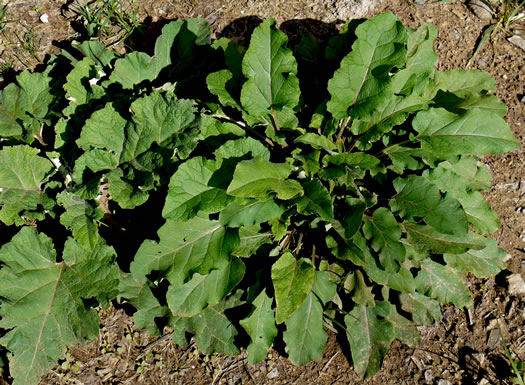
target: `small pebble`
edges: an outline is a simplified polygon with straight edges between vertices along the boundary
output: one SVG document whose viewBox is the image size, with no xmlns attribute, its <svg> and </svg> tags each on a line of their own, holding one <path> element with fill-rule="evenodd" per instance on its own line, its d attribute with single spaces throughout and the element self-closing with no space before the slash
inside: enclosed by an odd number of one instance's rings
<svg viewBox="0 0 525 385">
<path fill-rule="evenodd" d="M 47 23 L 49 22 L 49 18 L 48 14 L 45 13 L 41 15 L 40 18 L 39 18 L 42 23 Z"/>
<path fill-rule="evenodd" d="M 484 0 L 472 0 L 470 1 L 469 1 L 468 5 L 471 11 L 479 18 L 483 20 L 491 20 L 494 12 L 489 2 Z"/>
<path fill-rule="evenodd" d="M 279 373 L 279 372 L 277 368 L 273 368 L 267 375 L 268 380 L 269 379 L 273 379 L 277 377 L 278 377 Z"/>
<path fill-rule="evenodd" d="M 451 385 L 453 384 L 449 381 L 444 379 L 440 379 L 438 382 L 438 385 Z"/>
<path fill-rule="evenodd" d="M 521 36 L 515 35 L 507 39 L 508 41 L 522 49 L 525 50 L 525 38 L 524 40 Z"/>
<path fill-rule="evenodd" d="M 525 282 L 521 275 L 518 273 L 514 273 L 516 274 L 511 274 L 507 279 L 507 280 L 509 284 L 509 294 L 519 296 L 525 294 Z"/>
<path fill-rule="evenodd" d="M 494 349 L 500 341 L 499 329 L 492 329 L 490 333 L 487 342 L 487 346 L 492 349 Z"/>
<path fill-rule="evenodd" d="M 428 370 L 424 372 L 425 381 L 429 384 L 432 384 L 434 377 L 431 372 L 432 371 Z"/>
</svg>

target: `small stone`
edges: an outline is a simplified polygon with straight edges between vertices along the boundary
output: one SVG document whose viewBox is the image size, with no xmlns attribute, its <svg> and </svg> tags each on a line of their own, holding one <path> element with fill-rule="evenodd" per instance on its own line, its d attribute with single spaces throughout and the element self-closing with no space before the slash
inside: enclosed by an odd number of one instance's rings
<svg viewBox="0 0 525 385">
<path fill-rule="evenodd" d="M 489 348 L 493 349 L 497 346 L 500 341 L 499 329 L 492 329 L 490 333 L 487 342 L 487 344 Z"/>
<path fill-rule="evenodd" d="M 269 379 L 273 379 L 277 377 L 278 377 L 279 373 L 279 372 L 277 368 L 273 368 L 267 375 L 268 380 Z"/>
<path fill-rule="evenodd" d="M 453 384 L 449 381 L 444 379 L 440 379 L 438 382 L 438 385 L 451 385 Z"/>
<path fill-rule="evenodd" d="M 469 1 L 468 5 L 470 9 L 476 16 L 482 20 L 491 20 L 494 13 L 494 11 L 488 0 L 472 0 L 470 1 Z"/>
<path fill-rule="evenodd" d="M 258 371 L 264 372 L 268 371 L 267 370 L 266 366 L 264 365 L 260 365 L 258 369 L 260 370 Z"/>
<path fill-rule="evenodd" d="M 509 284 L 509 294 L 514 295 L 521 295 L 525 294 L 525 282 L 521 275 L 519 273 L 515 273 L 510 275 L 507 280 Z"/>
<path fill-rule="evenodd" d="M 49 21 L 49 17 L 47 13 L 45 13 L 41 15 L 40 18 L 39 18 L 42 23 L 48 23 Z"/>
<path fill-rule="evenodd" d="M 425 380 L 428 384 L 432 384 L 433 382 L 434 377 L 431 372 L 432 371 L 428 370 L 424 372 L 424 376 Z"/>
<path fill-rule="evenodd" d="M 486 328 L 487 331 L 490 331 L 494 329 L 498 328 L 498 320 L 496 319 L 491 319 L 489 322 L 489 323 Z"/>
<path fill-rule="evenodd" d="M 524 40 L 521 36 L 515 35 L 507 39 L 508 41 L 517 46 L 523 50 L 525 50 L 525 38 Z"/>
</svg>

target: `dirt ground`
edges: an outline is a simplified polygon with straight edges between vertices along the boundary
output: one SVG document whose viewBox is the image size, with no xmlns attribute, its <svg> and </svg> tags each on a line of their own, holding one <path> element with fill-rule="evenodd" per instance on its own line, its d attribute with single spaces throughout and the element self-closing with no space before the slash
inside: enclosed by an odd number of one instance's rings
<svg viewBox="0 0 525 385">
<path fill-rule="evenodd" d="M 369 385 L 416 384 L 450 385 L 455 384 L 505 384 L 511 370 L 497 327 L 499 319 L 503 335 L 515 358 L 525 363 L 525 296 L 510 284 L 508 277 L 525 277 L 525 113 L 525 51 L 508 42 L 503 31 L 496 31 L 472 63 L 468 63 L 484 29 L 490 21 L 477 18 L 462 1 L 440 2 L 426 2 L 422 0 L 390 0 L 384 3 L 341 0 L 265 0 L 201 0 L 167 1 L 135 1 L 139 20 L 149 20 L 203 17 L 211 24 L 216 36 L 245 38 L 256 20 L 272 16 L 287 30 L 291 20 L 312 19 L 323 23 L 312 22 L 319 33 L 332 33 L 346 21 L 356 17 L 371 16 L 384 11 L 393 11 L 405 25 L 415 28 L 422 22 L 435 24 L 439 32 L 435 47 L 439 56 L 438 69 L 476 68 L 488 71 L 497 81 L 497 94 L 509 107 L 506 119 L 514 134 L 522 143 L 521 148 L 510 153 L 485 158 L 494 176 L 493 185 L 486 198 L 500 218 L 501 228 L 492 236 L 508 254 L 508 269 L 494 278 L 481 280 L 469 277 L 468 285 L 473 295 L 475 306 L 469 312 L 449 306 L 445 309 L 442 323 L 420 329 L 423 344 L 415 350 L 395 341 L 387 356 L 382 369 L 373 379 L 362 382 L 352 370 L 347 347 L 339 344 L 335 335 L 331 335 L 322 361 L 295 368 L 287 359 L 284 351 L 272 351 L 263 363 L 248 365 L 245 352 L 237 357 L 205 356 L 198 353 L 194 344 L 183 348 L 172 345 L 169 334 L 157 340 L 134 328 L 132 318 L 119 304 L 102 313 L 101 335 L 86 346 L 71 349 L 65 361 L 41 380 L 41 384 L 320 384 L 365 384 Z M 66 0 L 16 1 L 8 9 L 6 30 L 0 34 L 0 68 L 11 67 L 16 70 L 31 68 L 43 61 L 46 54 L 58 52 L 57 42 L 74 39 L 77 34 L 72 27 L 75 17 L 65 10 Z M 124 51 L 125 45 L 116 48 Z"/>
</svg>

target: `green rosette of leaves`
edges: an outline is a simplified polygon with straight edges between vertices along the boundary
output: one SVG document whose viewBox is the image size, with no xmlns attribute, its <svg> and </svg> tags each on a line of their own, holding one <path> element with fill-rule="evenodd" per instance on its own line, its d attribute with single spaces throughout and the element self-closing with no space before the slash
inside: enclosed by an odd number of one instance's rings
<svg viewBox="0 0 525 385">
<path fill-rule="evenodd" d="M 491 187 L 491 175 L 481 156 L 515 150 L 519 145 L 503 118 L 507 108 L 494 96 L 495 81 L 482 71 L 435 71 L 435 27 L 423 24 L 416 30 L 405 28 L 391 12 L 363 21 L 351 21 L 339 34 L 325 41 L 308 35 L 294 45 L 270 18 L 255 28 L 247 47 L 224 38 L 212 42 L 210 26 L 202 19 L 181 20 L 165 25 L 152 53 L 134 51 L 122 56 L 93 41 L 80 42 L 50 61 L 43 73 L 23 73 L 0 93 L 0 220 L 10 239 L 0 249 L 0 327 L 6 331 L 0 342 L 9 352 L 10 370 L 17 384 L 31 384 L 54 365 L 69 346 L 96 336 L 98 325 L 92 306 L 118 298 L 136 307 L 135 324 L 155 336 L 164 332 L 160 325 L 169 325 L 175 343 L 184 345 L 192 335 L 203 354 L 219 352 L 235 355 L 247 347 L 249 363 L 261 362 L 277 340 L 284 342 L 289 359 L 298 366 L 322 358 L 330 329 L 348 338 L 354 369 L 363 379 L 375 375 L 394 338 L 413 347 L 420 337 L 415 326 L 440 322 L 442 304 L 472 307 L 471 295 L 465 285 L 466 272 L 486 279 L 505 268 L 505 254 L 492 239 L 483 236 L 499 229 L 498 218 L 480 193 Z M 129 227 L 148 226 L 152 226 L 131 251 L 122 245 Z"/>
</svg>

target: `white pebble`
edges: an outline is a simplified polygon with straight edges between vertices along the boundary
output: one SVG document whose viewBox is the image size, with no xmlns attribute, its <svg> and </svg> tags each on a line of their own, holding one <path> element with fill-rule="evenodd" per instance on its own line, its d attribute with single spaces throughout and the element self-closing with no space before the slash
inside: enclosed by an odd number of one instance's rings
<svg viewBox="0 0 525 385">
<path fill-rule="evenodd" d="M 45 13 L 40 16 L 40 21 L 43 23 L 48 23 L 49 21 L 49 16 Z"/>
</svg>

